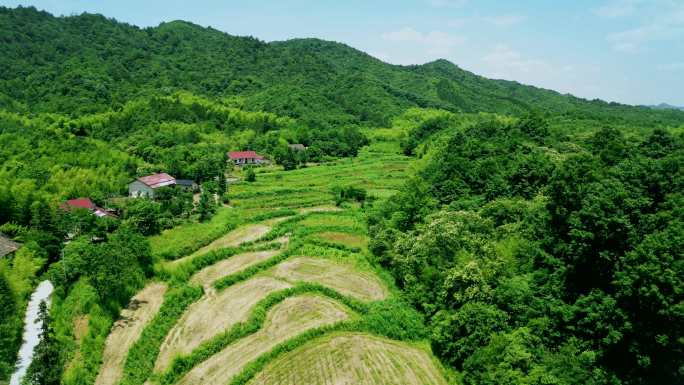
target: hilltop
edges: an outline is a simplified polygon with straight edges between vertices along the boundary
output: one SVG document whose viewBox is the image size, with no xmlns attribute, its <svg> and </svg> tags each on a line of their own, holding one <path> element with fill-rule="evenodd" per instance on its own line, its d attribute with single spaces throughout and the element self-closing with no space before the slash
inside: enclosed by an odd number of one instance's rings
<svg viewBox="0 0 684 385">
<path fill-rule="evenodd" d="M 445 60 L 410 66 L 391 65 L 343 44 L 315 39 L 298 39 L 267 43 L 251 37 L 240 37 L 182 21 L 166 22 L 151 28 L 140 28 L 98 15 L 84 14 L 59 18 L 32 8 L 0 8 L 0 33 L 2 37 L 0 65 L 4 70 L 0 76 L 0 107 L 19 111 L 31 105 L 31 112 L 56 112 L 74 115 L 104 111 L 119 106 L 134 97 L 184 90 L 212 98 L 228 98 L 237 106 L 252 110 L 263 110 L 291 117 L 312 126 L 350 123 L 371 126 L 390 126 L 391 119 L 410 107 L 439 108 L 455 112 L 490 112 L 519 115 L 533 111 L 603 121 L 624 121 L 640 125 L 666 124 L 677 125 L 684 121 L 684 113 L 677 111 L 657 111 L 595 100 L 591 101 L 509 81 L 488 79 L 464 70 Z"/>
</svg>

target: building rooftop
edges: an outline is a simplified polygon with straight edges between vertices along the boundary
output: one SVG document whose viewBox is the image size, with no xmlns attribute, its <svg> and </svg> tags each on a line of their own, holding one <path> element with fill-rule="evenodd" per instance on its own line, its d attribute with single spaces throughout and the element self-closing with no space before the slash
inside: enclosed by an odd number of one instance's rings
<svg viewBox="0 0 684 385">
<path fill-rule="evenodd" d="M 96 208 L 95 204 L 88 198 L 77 198 L 75 199 L 71 199 L 66 201 L 63 205 L 64 208 L 82 208 L 86 209 L 93 210 Z"/>
<path fill-rule="evenodd" d="M 18 249 L 21 245 L 20 244 L 13 241 L 8 237 L 1 233 L 0 234 L 0 257 L 3 257 L 12 253 Z"/>
<path fill-rule="evenodd" d="M 240 159 L 263 159 L 263 157 L 258 155 L 255 151 L 237 151 L 233 152 L 228 152 L 229 157 L 231 160 Z"/>
<path fill-rule="evenodd" d="M 137 180 L 153 189 L 166 186 L 172 185 L 176 183 L 175 178 L 166 173 L 158 173 L 147 176 L 137 178 Z"/>
</svg>

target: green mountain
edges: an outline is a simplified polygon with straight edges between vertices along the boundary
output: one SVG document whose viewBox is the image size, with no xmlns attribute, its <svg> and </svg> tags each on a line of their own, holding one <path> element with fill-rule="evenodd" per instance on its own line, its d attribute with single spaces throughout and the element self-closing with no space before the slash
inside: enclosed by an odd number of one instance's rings
<svg viewBox="0 0 684 385">
<path fill-rule="evenodd" d="M 92 14 L 58 18 L 32 8 L 0 8 L 0 67 L 0 107 L 16 110 L 31 108 L 31 112 L 59 112 L 73 115 L 104 111 L 139 96 L 184 90 L 209 97 L 230 98 L 238 106 L 253 110 L 263 110 L 295 118 L 311 126 L 348 123 L 387 127 L 391 119 L 409 107 L 432 107 L 453 111 L 476 112 L 484 111 L 518 115 L 532 111 L 606 121 L 622 121 L 645 125 L 662 124 L 679 125 L 684 119 L 684 114 L 677 111 L 654 111 L 645 107 L 633 107 L 595 100 L 591 101 L 513 82 L 485 79 L 444 60 L 413 66 L 390 65 L 343 44 L 315 39 L 297 39 L 281 42 L 266 43 L 252 37 L 238 37 L 183 21 L 175 21 L 144 29 Z"/>
</svg>

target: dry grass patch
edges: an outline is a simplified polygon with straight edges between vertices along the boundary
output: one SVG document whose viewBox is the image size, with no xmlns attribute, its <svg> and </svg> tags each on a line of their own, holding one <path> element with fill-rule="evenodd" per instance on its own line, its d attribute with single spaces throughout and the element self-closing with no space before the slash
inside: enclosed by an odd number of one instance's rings
<svg viewBox="0 0 684 385">
<path fill-rule="evenodd" d="M 362 300 L 383 300 L 387 295 L 387 290 L 378 278 L 372 272 L 361 272 L 353 265 L 320 258 L 306 257 L 298 257 L 285 261 L 274 267 L 271 271 L 275 277 L 294 282 L 314 282 L 334 289 L 343 294 L 352 296 Z"/>
<path fill-rule="evenodd" d="M 219 353 L 194 368 L 179 381 L 179 385 L 224 385 L 241 372 L 245 365 L 272 349 L 277 345 L 297 335 L 310 329 L 335 323 L 349 318 L 348 310 L 338 303 L 328 298 L 315 295 L 308 294 L 288 298 L 273 308 L 269 313 L 263 329 L 229 346 Z"/>
<path fill-rule="evenodd" d="M 251 309 L 261 300 L 273 292 L 292 286 L 286 282 L 267 277 L 258 277 L 239 283 L 217 293 L 209 292 L 197 302 L 188 307 L 179 321 L 171 330 L 162 344 L 155 368 L 156 373 L 166 370 L 175 356 L 181 354 L 188 354 L 202 343 L 209 340 L 213 337 L 230 329 L 234 324 L 244 321 L 248 318 Z"/>
<path fill-rule="evenodd" d="M 232 247 L 238 247 L 243 243 L 255 241 L 263 236 L 271 230 L 271 227 L 265 224 L 252 224 L 244 226 L 238 228 L 217 239 L 208 245 L 201 248 L 188 256 L 168 262 L 171 265 L 177 265 L 195 257 L 217 249 Z"/>
<path fill-rule="evenodd" d="M 335 212 L 342 211 L 342 209 L 338 207 L 330 205 L 325 205 L 321 206 L 318 206 L 302 208 L 298 210 L 299 214 L 305 214 L 315 212 Z"/>
<path fill-rule="evenodd" d="M 346 246 L 360 248 L 366 248 L 368 241 L 366 237 L 362 235 L 346 233 L 342 232 L 323 232 L 315 235 L 314 237 L 323 241 L 328 242 L 345 245 Z"/>
<path fill-rule="evenodd" d="M 218 262 L 199 271 L 191 278 L 190 282 L 196 284 L 202 285 L 206 291 L 210 291 L 214 282 L 221 278 L 235 273 L 248 267 L 266 260 L 278 254 L 280 250 L 268 250 L 263 251 L 243 253 L 232 256 L 227 259 Z"/>
<path fill-rule="evenodd" d="M 133 297 L 128 307 L 121 311 L 120 319 L 115 322 L 111 332 L 107 338 L 103 355 L 103 362 L 95 382 L 96 385 L 115 385 L 121 380 L 123 366 L 130 347 L 137 341 L 146 325 L 158 312 L 162 304 L 167 287 L 164 283 L 151 283 Z"/>
<path fill-rule="evenodd" d="M 325 337 L 297 349 L 268 364 L 248 385 L 380 385 L 448 385 L 440 369 L 427 352 L 403 343 L 360 333 L 344 333 Z"/>
</svg>

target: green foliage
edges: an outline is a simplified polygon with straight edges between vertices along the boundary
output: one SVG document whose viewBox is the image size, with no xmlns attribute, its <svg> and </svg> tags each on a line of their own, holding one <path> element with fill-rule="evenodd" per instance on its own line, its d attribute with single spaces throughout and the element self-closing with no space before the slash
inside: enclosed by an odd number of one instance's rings
<svg viewBox="0 0 684 385">
<path fill-rule="evenodd" d="M 59 385 L 62 372 L 62 364 L 60 360 L 60 355 L 59 346 L 56 340 L 51 318 L 48 309 L 47 305 L 44 301 L 40 303 L 38 320 L 41 324 L 40 340 L 34 351 L 33 358 L 28 368 L 25 376 L 22 382 L 28 385 Z"/>
<path fill-rule="evenodd" d="M 546 119 L 531 115 L 510 122 L 488 118 L 461 126 L 453 120 L 419 143 L 427 151 L 415 175 L 398 194 L 369 212 L 370 248 L 379 263 L 390 270 L 406 297 L 427 319 L 433 349 L 444 362 L 462 372 L 465 384 L 499 383 L 604 384 L 681 383 L 682 334 L 675 326 L 683 322 L 680 308 L 683 271 L 681 247 L 682 237 L 683 138 L 661 129 L 631 136 L 611 125 L 570 143 L 567 135 L 556 136 Z"/>
<path fill-rule="evenodd" d="M 119 307 L 124 306 L 128 300 L 142 285 L 146 275 L 150 275 L 152 270 L 152 258 L 148 241 L 143 237 L 127 228 L 123 227 L 111 234 L 106 242 L 94 243 L 87 237 L 81 237 L 66 245 L 63 259 L 52 265 L 49 271 L 50 280 L 67 294 L 75 282 L 82 278 L 87 279 L 97 292 L 101 303 L 108 307 L 115 313 Z"/>
<path fill-rule="evenodd" d="M 253 168 L 254 167 L 247 167 L 245 171 L 245 181 L 250 182 L 255 182 L 256 180 L 256 174 Z"/>
</svg>

